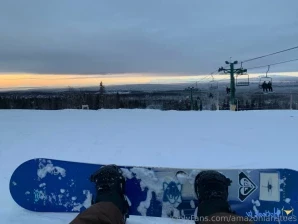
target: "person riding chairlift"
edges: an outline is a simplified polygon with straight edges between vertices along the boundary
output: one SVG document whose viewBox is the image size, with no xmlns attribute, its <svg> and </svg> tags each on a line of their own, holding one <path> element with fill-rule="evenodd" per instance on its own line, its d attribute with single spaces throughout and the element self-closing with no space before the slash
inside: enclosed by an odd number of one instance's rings
<svg viewBox="0 0 298 224">
<path fill-rule="evenodd" d="M 270 80 L 267 85 L 268 87 L 268 89 L 271 93 L 273 91 L 272 84 Z"/>
<path fill-rule="evenodd" d="M 264 91 L 268 92 L 268 91 L 272 92 L 273 90 L 272 86 L 272 82 L 270 81 L 267 83 L 264 81 L 262 85 L 263 92 L 266 92 Z"/>
<path fill-rule="evenodd" d="M 268 92 L 268 85 L 265 80 L 262 85 L 263 92 L 266 92 L 264 91 Z"/>
</svg>

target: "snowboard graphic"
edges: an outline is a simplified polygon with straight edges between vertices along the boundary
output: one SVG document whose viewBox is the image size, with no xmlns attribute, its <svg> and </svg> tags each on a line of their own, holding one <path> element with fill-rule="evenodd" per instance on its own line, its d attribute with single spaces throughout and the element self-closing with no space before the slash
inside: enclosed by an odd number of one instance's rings
<svg viewBox="0 0 298 224">
<path fill-rule="evenodd" d="M 18 205 L 31 211 L 42 212 L 81 212 L 90 206 L 92 197 L 95 197 L 95 186 L 89 179 L 91 174 L 98 170 L 102 165 L 47 159 L 42 158 L 27 161 L 20 165 L 11 176 L 10 185 L 10 192 L 12 197 Z M 229 201 L 233 209 L 237 214 L 249 217 L 259 223 L 270 220 L 276 224 L 279 219 L 283 223 L 297 223 L 296 210 L 298 214 L 298 171 L 286 169 L 227 169 L 225 170 L 217 170 L 233 181 L 229 189 Z M 120 166 L 127 181 L 126 193 L 130 206 L 130 215 L 162 217 L 181 219 L 195 219 L 197 203 L 194 190 L 194 178 L 202 169 L 190 169 L 146 167 Z"/>
</svg>

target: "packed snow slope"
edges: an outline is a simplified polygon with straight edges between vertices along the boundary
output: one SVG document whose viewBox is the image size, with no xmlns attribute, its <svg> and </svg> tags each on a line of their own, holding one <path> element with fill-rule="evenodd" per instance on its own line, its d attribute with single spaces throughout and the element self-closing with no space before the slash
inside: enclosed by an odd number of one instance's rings
<svg viewBox="0 0 298 224">
<path fill-rule="evenodd" d="M 109 164 L 154 166 L 196 168 L 285 168 L 298 169 L 297 157 L 298 119 L 298 111 L 254 111 L 242 112 L 220 111 L 187 112 L 147 110 L 100 110 L 96 111 L 76 110 L 48 111 L 10 110 L 0 110 L 0 195 L 2 207 L 0 211 L 1 223 L 25 224 L 30 223 L 56 224 L 69 223 L 76 214 L 67 214 L 37 213 L 26 211 L 16 205 L 9 195 L 9 182 L 11 174 L 18 165 L 26 160 L 39 157 L 94 163 Z M 142 223 L 187 223 L 187 221 L 152 218 L 130 217 L 127 224 Z"/>
</svg>

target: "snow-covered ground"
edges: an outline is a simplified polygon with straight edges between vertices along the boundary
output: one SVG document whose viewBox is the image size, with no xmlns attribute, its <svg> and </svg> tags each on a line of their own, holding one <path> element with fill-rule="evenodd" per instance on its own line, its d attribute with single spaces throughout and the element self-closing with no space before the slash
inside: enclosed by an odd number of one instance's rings
<svg viewBox="0 0 298 224">
<path fill-rule="evenodd" d="M 25 224 L 30 223 L 57 224 L 68 223 L 74 218 L 76 214 L 35 213 L 24 210 L 14 203 L 9 192 L 9 182 L 11 174 L 18 165 L 28 159 L 39 157 L 44 157 L 94 163 L 115 163 L 121 165 L 132 165 L 199 168 L 269 168 L 276 167 L 298 169 L 296 154 L 298 145 L 298 111 L 254 111 L 242 112 L 220 111 L 187 112 L 147 110 L 101 110 L 97 111 L 75 110 L 50 111 L 0 110 L 0 187 L 2 207 L 0 211 L 1 223 Z M 142 223 L 187 223 L 187 221 L 152 218 L 130 217 L 127 224 Z"/>
</svg>

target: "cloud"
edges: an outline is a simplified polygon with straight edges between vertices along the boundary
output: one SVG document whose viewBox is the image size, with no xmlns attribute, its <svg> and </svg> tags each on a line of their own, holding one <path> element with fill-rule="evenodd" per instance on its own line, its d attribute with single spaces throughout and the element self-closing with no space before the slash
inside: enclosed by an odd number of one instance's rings
<svg viewBox="0 0 298 224">
<path fill-rule="evenodd" d="M 46 1 L 32 0 L 28 1 L 0 0 L 1 5 L 0 12 L 0 72 L 23 72 L 45 74 L 99 74 L 122 73 L 159 73 L 206 74 L 215 70 L 231 57 L 235 60 L 241 60 L 269 53 L 298 45 L 297 39 L 298 33 L 297 0 L 287 0 L 287 4 L 279 0 L 252 0 L 248 1 L 230 0 L 226 1 L 216 0 L 191 0 L 185 1 L 179 0 L 154 0 L 150 1 L 130 0 L 125 1 L 115 0 L 91 0 L 85 1 L 73 0 L 57 1 L 59 0 Z M 298 50 L 289 52 L 264 59 L 247 63 L 247 68 L 280 61 L 298 58 Z M 276 71 L 298 71 L 298 63 L 294 62 L 276 67 Z"/>
</svg>

